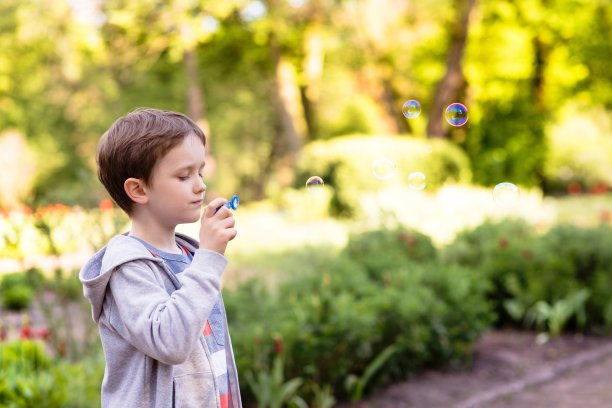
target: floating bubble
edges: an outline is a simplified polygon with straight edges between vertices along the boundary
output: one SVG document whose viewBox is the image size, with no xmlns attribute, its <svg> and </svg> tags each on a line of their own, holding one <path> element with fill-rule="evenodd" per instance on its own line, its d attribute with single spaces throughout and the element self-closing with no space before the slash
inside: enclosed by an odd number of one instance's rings
<svg viewBox="0 0 612 408">
<path fill-rule="evenodd" d="M 389 159 L 381 158 L 373 161 L 372 166 L 372 170 L 375 177 L 381 180 L 387 180 L 394 176 L 396 168 L 396 165 L 394 161 Z"/>
<path fill-rule="evenodd" d="M 427 185 L 426 181 L 426 177 L 424 173 L 418 171 L 416 172 L 412 172 L 408 177 L 408 185 L 409 189 L 416 191 L 420 191 L 424 189 Z"/>
<path fill-rule="evenodd" d="M 317 191 L 321 189 L 321 188 L 324 184 L 324 182 L 322 178 L 318 176 L 310 176 L 306 182 L 306 188 L 308 192 L 312 193 Z"/>
<path fill-rule="evenodd" d="M 501 206 L 505 208 L 509 208 L 513 207 L 517 204 L 519 197 L 519 190 L 517 186 L 511 183 L 507 182 L 503 182 L 496 185 L 493 190 L 493 198 L 497 205 Z"/>
<path fill-rule="evenodd" d="M 404 104 L 402 108 L 403 115 L 407 118 L 409 119 L 413 119 L 419 116 L 419 115 L 421 111 L 421 107 L 420 103 L 416 100 L 409 100 L 404 103 Z"/>
<path fill-rule="evenodd" d="M 468 119 L 468 110 L 463 104 L 459 103 L 453 103 L 446 108 L 445 115 L 446 119 L 449 124 L 456 127 L 464 125 Z"/>
</svg>

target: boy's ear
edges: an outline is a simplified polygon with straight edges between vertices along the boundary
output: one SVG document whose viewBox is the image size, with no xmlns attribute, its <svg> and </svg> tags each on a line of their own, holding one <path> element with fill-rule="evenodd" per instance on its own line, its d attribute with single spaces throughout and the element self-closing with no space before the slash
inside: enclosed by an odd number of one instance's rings
<svg viewBox="0 0 612 408">
<path fill-rule="evenodd" d="M 145 184 L 142 179 L 132 178 L 127 178 L 124 183 L 124 189 L 129 198 L 136 203 L 140 204 L 144 204 L 148 201 L 148 197 Z"/>
</svg>

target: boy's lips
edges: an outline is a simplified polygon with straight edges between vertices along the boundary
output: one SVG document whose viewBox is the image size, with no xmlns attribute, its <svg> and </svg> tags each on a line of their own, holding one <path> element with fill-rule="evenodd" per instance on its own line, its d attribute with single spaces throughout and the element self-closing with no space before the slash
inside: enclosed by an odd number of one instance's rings
<svg viewBox="0 0 612 408">
<path fill-rule="evenodd" d="M 201 205 L 203 202 L 203 200 L 201 199 L 199 200 L 193 201 L 192 204 L 197 205 Z"/>
</svg>

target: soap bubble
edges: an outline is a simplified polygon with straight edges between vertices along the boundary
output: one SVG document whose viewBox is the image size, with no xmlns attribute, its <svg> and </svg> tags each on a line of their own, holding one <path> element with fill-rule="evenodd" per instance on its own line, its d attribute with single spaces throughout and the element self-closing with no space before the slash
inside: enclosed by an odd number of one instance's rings
<svg viewBox="0 0 612 408">
<path fill-rule="evenodd" d="M 317 176 L 310 176 L 306 182 L 306 188 L 309 193 L 314 193 L 318 191 L 323 187 L 324 183 L 323 179 L 321 177 Z"/>
<path fill-rule="evenodd" d="M 408 185 L 409 189 L 416 191 L 420 191 L 424 189 L 427 185 L 426 181 L 426 177 L 424 173 L 418 171 L 416 172 L 412 172 L 408 177 Z"/>
<path fill-rule="evenodd" d="M 387 180 L 394 176 L 396 168 L 396 165 L 394 161 L 386 158 L 382 158 L 373 161 L 372 166 L 372 170 L 375 177 L 381 180 Z"/>
<path fill-rule="evenodd" d="M 403 115 L 407 118 L 409 119 L 413 119 L 419 116 L 419 115 L 421 111 L 421 107 L 420 103 L 416 100 L 409 100 L 404 103 L 404 104 L 402 108 Z"/>
<path fill-rule="evenodd" d="M 497 205 L 505 208 L 509 208 L 513 207 L 517 204 L 519 197 L 519 190 L 517 186 L 511 183 L 507 182 L 503 182 L 496 185 L 493 190 L 493 198 Z"/>
<path fill-rule="evenodd" d="M 468 119 L 468 110 L 463 104 L 459 103 L 453 103 L 446 108 L 445 115 L 446 119 L 449 124 L 456 127 L 464 125 Z"/>
</svg>

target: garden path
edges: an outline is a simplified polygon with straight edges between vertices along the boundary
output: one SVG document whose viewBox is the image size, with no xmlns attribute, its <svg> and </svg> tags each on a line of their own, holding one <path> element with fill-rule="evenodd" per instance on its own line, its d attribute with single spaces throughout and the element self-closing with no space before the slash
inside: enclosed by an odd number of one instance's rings
<svg viewBox="0 0 612 408">
<path fill-rule="evenodd" d="M 498 331 L 485 334 L 475 347 L 472 368 L 440 371 L 429 371 L 414 377 L 407 382 L 396 384 L 375 394 L 365 401 L 350 406 L 354 408 L 485 408 L 600 408 L 612 406 L 612 387 L 610 383 L 612 376 L 612 338 L 606 338 L 576 335 L 566 335 L 551 339 L 543 344 L 538 344 L 534 333 L 510 331 Z M 345 408 L 351 405 L 338 405 Z"/>
</svg>

